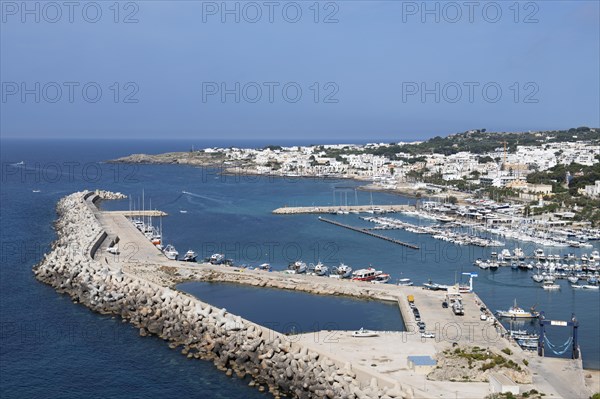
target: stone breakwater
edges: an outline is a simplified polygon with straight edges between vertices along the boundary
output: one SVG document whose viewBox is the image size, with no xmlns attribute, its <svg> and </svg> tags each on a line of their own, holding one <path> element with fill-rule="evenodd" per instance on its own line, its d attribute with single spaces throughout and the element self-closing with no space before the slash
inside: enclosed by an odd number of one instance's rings
<svg viewBox="0 0 600 399">
<path fill-rule="evenodd" d="M 350 364 L 339 365 L 336 361 L 287 340 L 285 336 L 205 303 L 179 291 L 153 283 L 132 273 L 127 273 L 106 263 L 93 259 L 94 252 L 107 236 L 96 217 L 93 202 L 100 199 L 123 198 L 117 193 L 98 191 L 74 193 L 60 200 L 56 208 L 59 216 L 55 226 L 58 236 L 51 250 L 33 270 L 37 279 L 52 286 L 59 292 L 69 295 L 75 303 L 80 303 L 99 313 L 117 315 L 138 328 L 141 336 L 155 335 L 169 342 L 170 347 L 180 349 L 182 354 L 190 358 L 210 360 L 229 375 L 235 374 L 240 378 L 249 378 L 251 386 L 258 386 L 260 390 L 268 390 L 276 397 L 284 395 L 301 398 L 404 398 L 412 396 L 397 384 L 393 386 L 379 386 L 375 378 L 368 381 L 358 379 Z"/>
</svg>

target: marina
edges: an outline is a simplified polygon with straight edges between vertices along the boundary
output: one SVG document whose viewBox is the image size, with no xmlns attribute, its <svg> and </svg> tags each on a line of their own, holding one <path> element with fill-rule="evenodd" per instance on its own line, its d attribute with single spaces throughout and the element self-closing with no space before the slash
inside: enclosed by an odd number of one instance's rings
<svg viewBox="0 0 600 399">
<path fill-rule="evenodd" d="M 205 263 L 192 265 L 186 262 L 177 262 L 160 255 L 160 251 L 129 221 L 122 215 L 109 212 L 95 212 L 100 222 L 107 230 L 107 237 L 119 236 L 119 241 L 136 242 L 140 249 L 130 258 L 104 255 L 103 248 L 107 248 L 110 243 L 105 241 L 98 248 L 96 256 L 108 263 L 109 267 L 122 269 L 126 273 L 130 273 L 157 284 L 169 286 L 174 284 L 183 276 L 186 280 L 226 282 L 258 287 L 267 287 L 307 292 L 322 295 L 347 295 L 351 297 L 397 302 L 406 326 L 406 332 L 377 332 L 373 336 L 361 338 L 370 340 L 368 354 L 345 340 L 345 336 L 357 339 L 354 332 L 338 332 L 340 339 L 324 348 L 323 343 L 306 340 L 314 334 L 300 335 L 297 342 L 312 350 L 334 358 L 338 363 L 351 362 L 359 380 L 364 377 L 365 385 L 374 377 L 378 382 L 378 386 L 397 386 L 402 381 L 400 390 L 410 397 L 428 397 L 434 393 L 442 393 L 444 386 L 450 385 L 463 392 L 473 391 L 472 398 L 479 397 L 477 393 L 487 389 L 487 384 L 452 382 L 437 383 L 433 380 L 425 391 L 419 387 L 421 377 L 408 373 L 408 358 L 415 354 L 436 354 L 456 344 L 481 345 L 500 351 L 509 347 L 515 359 L 528 359 L 539 378 L 534 387 L 557 396 L 568 397 L 574 393 L 564 392 L 565 386 L 553 384 L 560 379 L 552 374 L 558 371 L 558 360 L 579 366 L 572 368 L 572 379 L 582 378 L 580 373 L 580 360 L 553 359 L 543 360 L 544 367 L 539 367 L 535 361 L 537 354 L 522 350 L 515 340 L 498 339 L 491 342 L 487 337 L 491 330 L 498 336 L 509 334 L 491 315 L 483 319 L 481 309 L 486 307 L 476 294 L 463 293 L 459 295 L 444 291 L 424 290 L 418 287 L 387 284 L 374 285 L 366 282 L 354 282 L 343 279 L 329 279 L 305 274 L 265 273 L 259 270 L 248 270 Z M 392 362 L 381 363 L 381 357 L 385 352 L 389 357 L 390 339 L 411 344 L 396 346 Z M 451 333 L 444 328 L 450 323 L 457 326 L 461 334 Z M 367 367 L 371 362 L 379 365 L 376 371 Z"/>
</svg>

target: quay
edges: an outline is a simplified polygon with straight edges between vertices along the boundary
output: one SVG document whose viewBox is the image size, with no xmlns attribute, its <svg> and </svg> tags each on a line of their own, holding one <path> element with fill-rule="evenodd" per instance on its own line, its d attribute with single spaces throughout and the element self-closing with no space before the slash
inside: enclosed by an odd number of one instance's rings
<svg viewBox="0 0 600 399">
<path fill-rule="evenodd" d="M 34 270 L 38 279 L 71 296 L 73 300 L 101 313 L 118 315 L 138 328 L 141 336 L 156 335 L 168 341 L 173 349 L 178 348 L 187 357 L 211 360 L 228 375 L 250 376 L 254 385 L 270 390 L 275 396 L 285 393 L 292 397 L 415 398 L 482 398 L 490 393 L 490 384 L 476 366 L 472 371 L 477 378 L 472 380 L 457 379 L 454 374 L 462 369 L 448 355 L 459 349 L 479 347 L 486 353 L 502 356 L 503 351 L 510 351 L 510 358 L 521 371 L 502 368 L 519 386 L 521 393 L 534 389 L 552 398 L 582 398 L 592 396 L 586 387 L 581 360 L 549 358 L 522 350 L 514 341 L 508 340 L 494 318 L 480 319 L 480 307 L 485 306 L 476 294 L 462 294 L 465 314 L 460 317 L 441 305 L 447 293 L 389 284 L 377 284 L 305 275 L 296 275 L 198 263 L 181 262 L 167 259 L 123 214 L 98 210 L 96 203 L 103 196 L 77 193 L 60 200 L 58 208 L 61 222 L 58 229 L 59 243 Z M 225 282 L 268 288 L 302 291 L 320 295 L 338 295 L 397 303 L 407 331 L 379 332 L 377 337 L 355 339 L 350 331 L 324 331 L 286 336 L 212 306 L 176 289 L 177 284 L 186 281 Z M 411 366 L 411 356 L 429 356 L 438 363 L 431 380 L 426 373 Z M 435 333 L 435 338 L 422 338 L 407 297 L 411 295 L 428 330 Z M 64 246 L 74 244 L 86 249 L 85 253 L 63 250 Z M 122 253 L 114 254 L 106 251 L 117 240 Z"/>
<path fill-rule="evenodd" d="M 273 214 L 320 214 L 327 213 L 331 214 L 339 212 L 338 211 L 358 213 L 373 213 L 374 211 L 389 212 L 411 211 L 417 209 L 411 205 L 341 205 L 339 206 L 335 206 L 287 207 L 278 208 L 272 211 Z"/>
<path fill-rule="evenodd" d="M 107 211 L 113 214 L 122 215 L 126 217 L 158 217 L 165 216 L 169 215 L 166 212 L 157 210 L 130 210 L 126 211 Z"/>
<path fill-rule="evenodd" d="M 420 248 L 413 244 L 408 243 L 392 238 L 377 234 L 369 230 L 348 225 L 335 221 L 321 217 L 319 217 L 318 220 L 325 222 L 341 227 L 355 231 L 377 238 L 394 243 L 400 245 L 413 249 L 417 250 Z"/>
</svg>

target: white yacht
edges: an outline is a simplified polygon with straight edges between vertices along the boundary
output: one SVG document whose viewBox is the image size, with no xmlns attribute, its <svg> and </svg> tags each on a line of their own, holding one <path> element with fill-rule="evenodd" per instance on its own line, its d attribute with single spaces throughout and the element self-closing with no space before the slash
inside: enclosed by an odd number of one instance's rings
<svg viewBox="0 0 600 399">
<path fill-rule="evenodd" d="M 327 274 L 329 270 L 328 267 L 320 262 L 315 265 L 314 267 L 314 271 L 315 275 L 319 276 L 323 276 Z"/>
<path fill-rule="evenodd" d="M 413 284 L 412 280 L 409 278 L 402 278 L 398 280 L 398 285 L 401 286 L 412 286 Z"/>
<path fill-rule="evenodd" d="M 555 282 L 549 281 L 545 281 L 542 285 L 542 287 L 544 290 L 548 290 L 552 291 L 556 290 L 560 290 L 560 285 L 553 283 Z"/>
<path fill-rule="evenodd" d="M 179 254 L 178 252 L 173 245 L 169 244 L 164 248 L 163 252 L 166 257 L 171 260 L 177 260 Z"/>
</svg>

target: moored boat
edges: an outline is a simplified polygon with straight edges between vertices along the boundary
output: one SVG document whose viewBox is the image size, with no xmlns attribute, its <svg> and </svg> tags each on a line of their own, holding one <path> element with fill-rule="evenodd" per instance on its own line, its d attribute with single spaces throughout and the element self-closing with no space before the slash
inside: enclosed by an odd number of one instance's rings
<svg viewBox="0 0 600 399">
<path fill-rule="evenodd" d="M 533 306 L 530 311 L 526 311 L 518 306 L 515 298 L 514 305 L 507 310 L 506 311 L 502 310 L 497 310 L 496 314 L 500 317 L 504 317 L 508 318 L 519 319 L 535 318 L 539 317 L 539 312 L 535 311 Z"/>
<path fill-rule="evenodd" d="M 340 263 L 340 265 L 336 267 L 334 267 L 331 274 L 330 273 L 330 277 L 337 278 L 350 278 L 352 274 L 352 268 L 349 266 L 342 263 Z"/>
<path fill-rule="evenodd" d="M 182 260 L 184 261 L 191 262 L 195 262 L 197 257 L 197 255 L 194 251 L 190 249 L 185 254 Z"/>
<path fill-rule="evenodd" d="M 177 260 L 177 258 L 179 255 L 178 251 L 177 251 L 173 245 L 169 244 L 168 244 L 163 251 L 164 254 L 168 259 L 173 260 Z"/>
<path fill-rule="evenodd" d="M 377 337 L 379 334 L 377 332 L 361 328 L 360 330 L 356 331 L 355 330 L 352 334 L 353 337 Z"/>
<path fill-rule="evenodd" d="M 305 262 L 299 261 L 298 261 L 291 263 L 288 267 L 288 271 L 294 274 L 301 274 L 306 272 L 307 268 L 307 266 Z"/>
<path fill-rule="evenodd" d="M 352 280 L 359 281 L 370 281 L 375 280 L 378 274 L 381 274 L 380 270 L 379 272 L 375 269 L 371 267 L 370 267 L 366 269 L 361 269 L 357 270 L 352 273 Z"/>
<path fill-rule="evenodd" d="M 398 280 L 398 285 L 401 286 L 412 286 L 413 284 L 412 280 L 409 278 L 402 278 Z"/>
</svg>

